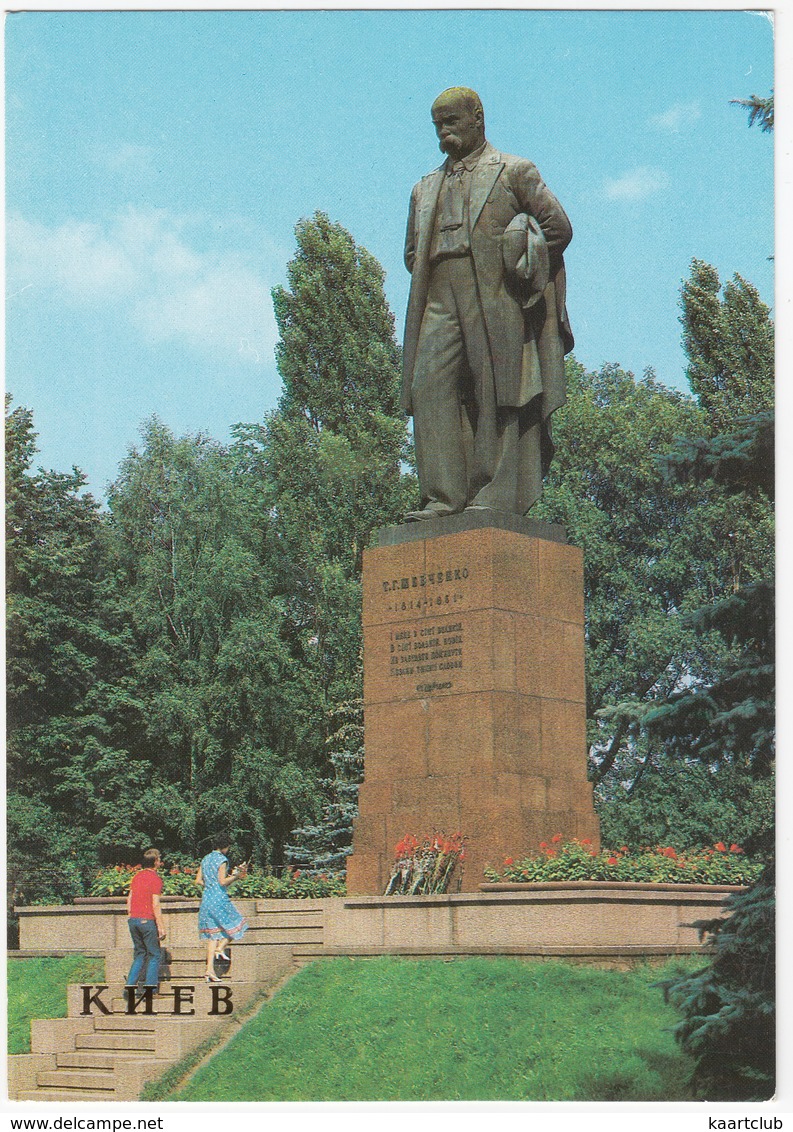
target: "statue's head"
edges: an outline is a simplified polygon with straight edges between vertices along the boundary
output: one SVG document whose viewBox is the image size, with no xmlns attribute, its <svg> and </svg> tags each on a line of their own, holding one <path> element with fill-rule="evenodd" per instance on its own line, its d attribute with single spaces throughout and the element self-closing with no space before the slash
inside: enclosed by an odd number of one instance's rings
<svg viewBox="0 0 793 1132">
<path fill-rule="evenodd" d="M 454 160 L 459 160 L 480 147 L 485 140 L 484 115 L 481 100 L 474 90 L 463 87 L 452 87 L 442 92 L 433 103 L 431 110 L 432 119 L 439 141 L 440 149 Z"/>
</svg>

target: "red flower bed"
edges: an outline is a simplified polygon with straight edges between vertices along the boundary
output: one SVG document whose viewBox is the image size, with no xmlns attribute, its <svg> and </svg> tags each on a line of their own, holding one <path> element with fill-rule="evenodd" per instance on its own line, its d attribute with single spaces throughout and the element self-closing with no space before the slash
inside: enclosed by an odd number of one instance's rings
<svg viewBox="0 0 793 1132">
<path fill-rule="evenodd" d="M 551 838 L 552 847 L 546 842 L 540 842 L 538 853 L 519 860 L 507 856 L 500 868 L 485 867 L 487 881 L 536 883 L 574 880 L 692 884 L 749 885 L 760 875 L 761 863 L 748 860 L 740 846 L 732 842 L 729 848 L 721 841 L 706 849 L 680 850 L 672 846 L 644 847 L 632 853 L 625 845 L 618 850 L 604 849 L 599 852 L 593 850 L 588 839 L 563 841 L 560 833 Z"/>
</svg>

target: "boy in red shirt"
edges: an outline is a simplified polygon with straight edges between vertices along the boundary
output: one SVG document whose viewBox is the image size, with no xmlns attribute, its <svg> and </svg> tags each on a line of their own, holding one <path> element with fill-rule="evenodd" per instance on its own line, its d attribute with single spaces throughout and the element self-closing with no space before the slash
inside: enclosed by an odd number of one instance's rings
<svg viewBox="0 0 793 1132">
<path fill-rule="evenodd" d="M 161 864 L 161 858 L 158 849 L 151 848 L 144 853 L 141 862 L 143 867 L 132 879 L 127 903 L 128 921 L 134 949 L 133 962 L 126 983 L 127 988 L 135 988 L 143 974 L 143 982 L 146 987 L 158 988 L 161 956 L 160 941 L 165 938 L 165 930 L 162 919 L 160 901 L 163 883 L 157 871 Z"/>
</svg>

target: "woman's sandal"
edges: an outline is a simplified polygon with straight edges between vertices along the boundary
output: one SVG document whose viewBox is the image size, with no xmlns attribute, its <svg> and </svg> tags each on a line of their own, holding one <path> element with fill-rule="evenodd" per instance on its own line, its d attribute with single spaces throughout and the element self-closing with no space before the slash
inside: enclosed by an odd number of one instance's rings
<svg viewBox="0 0 793 1132">
<path fill-rule="evenodd" d="M 215 984 L 219 984 L 223 982 L 221 978 L 213 974 L 214 975 L 205 975 L 205 979 L 206 983 L 210 985 Z"/>
</svg>

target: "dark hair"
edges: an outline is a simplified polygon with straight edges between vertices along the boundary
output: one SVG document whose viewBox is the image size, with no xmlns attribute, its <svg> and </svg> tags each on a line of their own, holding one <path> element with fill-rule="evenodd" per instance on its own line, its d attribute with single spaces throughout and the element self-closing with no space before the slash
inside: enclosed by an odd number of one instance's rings
<svg viewBox="0 0 793 1132">
<path fill-rule="evenodd" d="M 230 847 L 232 838 L 227 833 L 221 832 L 212 838 L 211 845 L 213 850 L 218 850 Z"/>
<path fill-rule="evenodd" d="M 155 848 L 149 848 L 142 854 L 141 863 L 144 868 L 151 868 L 155 867 L 157 861 L 160 857 L 160 852 Z"/>
</svg>

